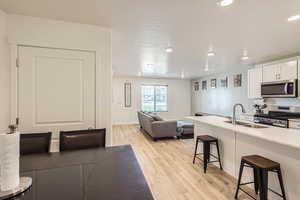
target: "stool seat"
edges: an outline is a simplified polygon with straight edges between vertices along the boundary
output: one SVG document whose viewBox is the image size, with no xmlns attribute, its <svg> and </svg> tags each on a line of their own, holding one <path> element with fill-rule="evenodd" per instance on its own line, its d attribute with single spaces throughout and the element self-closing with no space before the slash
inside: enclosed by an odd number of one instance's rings
<svg viewBox="0 0 300 200">
<path fill-rule="evenodd" d="M 209 135 L 201 135 L 196 137 L 198 138 L 197 139 L 202 141 L 203 142 L 216 142 L 218 139 Z"/>
<path fill-rule="evenodd" d="M 244 162 L 250 165 L 258 168 L 270 170 L 279 168 L 280 166 L 280 164 L 269 159 L 258 155 L 248 155 L 250 156 L 246 156 L 242 157 L 242 160 L 246 161 Z"/>
</svg>

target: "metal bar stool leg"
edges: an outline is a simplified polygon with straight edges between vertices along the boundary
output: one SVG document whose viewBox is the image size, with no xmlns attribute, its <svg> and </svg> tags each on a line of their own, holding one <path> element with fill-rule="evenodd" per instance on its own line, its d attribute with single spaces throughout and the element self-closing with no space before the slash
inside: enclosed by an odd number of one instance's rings
<svg viewBox="0 0 300 200">
<path fill-rule="evenodd" d="M 220 164 L 220 169 L 223 170 L 223 168 L 221 162 L 220 154 L 218 141 L 217 140 L 216 144 L 218 156 L 219 166 Z"/>
<path fill-rule="evenodd" d="M 209 157 L 210 144 L 206 142 L 204 142 L 203 145 L 203 151 L 204 155 L 203 153 L 204 157 L 203 155 L 204 167 L 204 173 L 206 173 L 207 169 L 207 168 Z"/>
<path fill-rule="evenodd" d="M 262 170 L 259 170 L 259 175 L 260 179 L 259 184 L 260 182 L 259 192 L 260 190 L 259 197 L 260 195 L 260 200 L 268 200 L 268 171 L 264 169 L 260 169 Z"/>
<path fill-rule="evenodd" d="M 198 144 L 199 140 L 197 138 L 196 140 L 196 144 L 194 154 L 193 161 L 193 165 L 195 163 L 195 159 L 197 154 Z"/>
<path fill-rule="evenodd" d="M 286 200 L 286 198 L 284 186 L 282 176 L 281 170 L 280 167 L 277 171 L 277 173 L 280 185 L 282 194 L 282 198 L 285 200 Z"/>
<path fill-rule="evenodd" d="M 237 199 L 239 190 L 240 189 L 240 185 L 243 172 L 244 167 L 244 163 L 245 162 L 241 161 L 240 167 L 238 180 L 236 192 L 235 197 L 235 199 Z"/>
<path fill-rule="evenodd" d="M 207 150 L 207 158 L 209 164 L 210 161 L 210 151 L 211 153 L 210 147 L 210 143 L 206 144 L 208 145 L 206 152 Z"/>
<path fill-rule="evenodd" d="M 258 194 L 259 185 L 258 181 L 259 181 L 258 171 L 259 170 L 254 167 L 253 169 L 254 183 L 255 193 Z"/>
</svg>

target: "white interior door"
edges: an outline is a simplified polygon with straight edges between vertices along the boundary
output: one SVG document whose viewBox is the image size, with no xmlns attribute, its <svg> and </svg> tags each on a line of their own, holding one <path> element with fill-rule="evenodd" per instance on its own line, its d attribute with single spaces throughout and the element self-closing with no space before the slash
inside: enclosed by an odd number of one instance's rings
<svg viewBox="0 0 300 200">
<path fill-rule="evenodd" d="M 44 132 L 48 131 L 52 131 L 52 143 L 51 150 L 55 151 L 58 149 L 59 131 L 64 130 L 70 130 L 94 128 L 95 126 L 95 54 L 92 52 L 32 47 L 27 47 L 19 46 L 18 51 L 19 66 L 18 69 L 18 106 L 19 130 L 24 133 Z"/>
</svg>

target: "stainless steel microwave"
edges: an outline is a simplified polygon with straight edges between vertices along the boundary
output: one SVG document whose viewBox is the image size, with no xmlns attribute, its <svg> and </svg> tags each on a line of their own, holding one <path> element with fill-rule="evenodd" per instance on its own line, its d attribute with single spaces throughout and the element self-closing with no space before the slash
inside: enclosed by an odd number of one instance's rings
<svg viewBox="0 0 300 200">
<path fill-rule="evenodd" d="M 261 86 L 261 96 L 267 98 L 293 98 L 297 97 L 298 93 L 298 88 L 297 79 L 293 80 L 283 81 L 278 82 L 274 82 L 262 83 Z"/>
</svg>

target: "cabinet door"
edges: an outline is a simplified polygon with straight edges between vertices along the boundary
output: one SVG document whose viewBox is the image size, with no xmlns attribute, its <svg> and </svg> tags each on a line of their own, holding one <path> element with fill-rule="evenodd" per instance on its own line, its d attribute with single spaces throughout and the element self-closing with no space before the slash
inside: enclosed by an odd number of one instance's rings
<svg viewBox="0 0 300 200">
<path fill-rule="evenodd" d="M 263 82 L 270 82 L 279 81 L 279 73 L 280 75 L 279 65 L 275 64 L 277 65 L 267 65 L 263 66 Z"/>
<path fill-rule="evenodd" d="M 290 80 L 297 79 L 297 60 L 293 61 L 291 61 L 283 63 L 280 64 L 280 80 Z"/>
<path fill-rule="evenodd" d="M 248 98 L 253 99 L 257 98 L 261 98 L 261 91 L 262 75 L 263 74 L 262 67 L 258 67 L 248 70 Z"/>
</svg>

